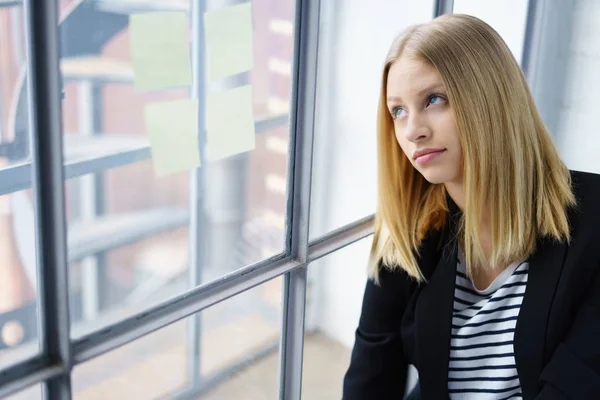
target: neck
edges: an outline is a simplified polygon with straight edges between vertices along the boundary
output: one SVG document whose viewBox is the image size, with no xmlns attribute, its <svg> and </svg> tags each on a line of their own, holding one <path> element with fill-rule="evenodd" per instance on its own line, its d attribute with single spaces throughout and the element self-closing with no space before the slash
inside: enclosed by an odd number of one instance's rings
<svg viewBox="0 0 600 400">
<path fill-rule="evenodd" d="M 447 192 L 454 202 L 459 208 L 463 213 L 465 209 L 465 202 L 464 187 L 462 182 L 451 181 L 444 183 L 445 188 Z"/>
</svg>

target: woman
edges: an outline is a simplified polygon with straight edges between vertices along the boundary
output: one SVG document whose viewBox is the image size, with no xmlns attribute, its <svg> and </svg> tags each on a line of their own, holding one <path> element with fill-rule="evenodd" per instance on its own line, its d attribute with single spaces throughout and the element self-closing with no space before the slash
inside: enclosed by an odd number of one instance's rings
<svg viewBox="0 0 600 400">
<path fill-rule="evenodd" d="M 410 396 L 425 399 L 600 399 L 600 176 L 568 170 L 560 159 L 538 113 L 521 70 L 500 36 L 479 18 L 462 15 L 445 15 L 423 25 L 410 27 L 394 42 L 385 63 L 378 115 L 379 201 L 368 281 L 350 364 L 344 379 L 344 399 L 401 399 L 405 391 L 407 366 L 413 364 L 419 372 L 419 384 Z"/>
</svg>

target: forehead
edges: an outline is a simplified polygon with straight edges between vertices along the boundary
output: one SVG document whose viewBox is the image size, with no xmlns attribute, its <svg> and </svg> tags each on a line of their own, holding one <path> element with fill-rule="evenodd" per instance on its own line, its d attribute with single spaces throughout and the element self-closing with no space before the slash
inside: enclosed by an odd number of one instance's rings
<svg viewBox="0 0 600 400">
<path fill-rule="evenodd" d="M 437 69 L 430 64 L 417 58 L 406 56 L 401 56 L 398 60 L 393 63 L 389 69 L 386 89 L 389 96 L 393 96 L 406 97 L 418 94 L 420 90 L 438 84 L 443 85 L 443 81 Z"/>
</svg>

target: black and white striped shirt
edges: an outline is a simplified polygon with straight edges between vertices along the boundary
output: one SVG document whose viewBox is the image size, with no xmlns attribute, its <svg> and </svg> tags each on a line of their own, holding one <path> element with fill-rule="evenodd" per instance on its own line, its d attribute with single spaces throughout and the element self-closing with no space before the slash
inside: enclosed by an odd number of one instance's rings
<svg viewBox="0 0 600 400">
<path fill-rule="evenodd" d="M 528 279 L 528 262 L 513 263 L 499 275 L 486 290 L 477 290 L 467 277 L 463 255 L 459 254 L 455 288 L 448 382 L 450 399 L 522 399 L 520 384 L 515 364 L 513 341 L 516 323 Z"/>
</svg>

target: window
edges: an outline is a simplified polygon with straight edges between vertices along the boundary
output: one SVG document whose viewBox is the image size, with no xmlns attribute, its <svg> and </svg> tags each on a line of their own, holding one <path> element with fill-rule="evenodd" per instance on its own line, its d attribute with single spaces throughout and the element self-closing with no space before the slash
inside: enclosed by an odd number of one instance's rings
<svg viewBox="0 0 600 400">
<path fill-rule="evenodd" d="M 350 361 L 351 348 L 354 342 L 354 333 L 359 319 L 362 300 L 361 294 L 366 282 L 366 269 L 360 260 L 367 260 L 371 242 L 370 236 L 318 260 L 309 265 L 309 276 L 314 278 L 309 285 L 307 303 L 310 307 L 306 314 L 304 346 L 303 377 L 303 394 L 306 398 L 324 400 L 342 397 L 342 380 Z"/>
<path fill-rule="evenodd" d="M 77 366 L 73 374 L 73 387 L 74 397 L 81 400 L 105 398 L 128 399 L 145 399 L 182 397 L 187 393 L 203 399 L 275 398 L 277 391 L 277 355 L 281 325 L 281 278 L 276 278 L 176 323 L 172 324 L 135 341 Z M 189 335 L 190 328 L 199 322 L 202 334 L 193 341 Z"/>
<path fill-rule="evenodd" d="M 1 7 L 0 10 L 0 75 L 0 232 L 0 369 L 26 359 L 38 353 L 38 326 L 36 312 L 38 305 L 35 293 L 35 287 L 38 276 L 36 264 L 36 247 L 26 250 L 22 244 L 26 241 L 35 241 L 35 226 L 32 216 L 34 207 L 30 201 L 31 191 L 23 183 L 27 180 L 30 171 L 23 167 L 27 145 L 23 138 L 23 125 L 16 122 L 27 118 L 22 109 L 27 102 L 27 95 L 19 89 L 25 82 L 25 55 L 22 7 Z M 28 206 L 24 206 L 24 201 L 29 202 Z M 22 213 L 25 208 L 29 213 Z"/>
</svg>

